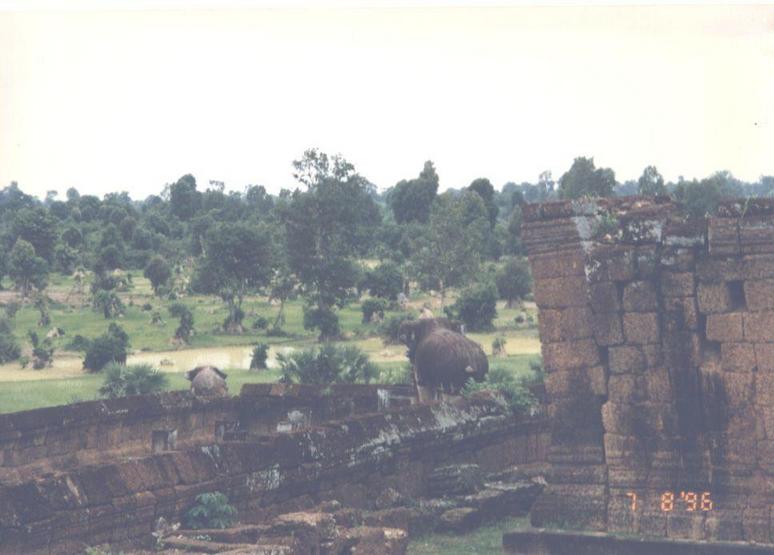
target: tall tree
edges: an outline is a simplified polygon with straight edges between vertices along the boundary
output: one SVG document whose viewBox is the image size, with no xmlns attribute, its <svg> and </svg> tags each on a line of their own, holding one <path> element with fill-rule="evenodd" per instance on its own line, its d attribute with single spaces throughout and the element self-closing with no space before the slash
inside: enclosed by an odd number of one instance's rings
<svg viewBox="0 0 774 555">
<path fill-rule="evenodd" d="M 663 178 L 655 166 L 651 165 L 646 167 L 638 180 L 638 194 L 645 196 L 653 196 L 666 194 L 667 190 Z"/>
<path fill-rule="evenodd" d="M 615 175 L 612 169 L 606 168 L 596 168 L 593 158 L 577 157 L 571 167 L 559 180 L 559 193 L 561 198 L 568 199 L 580 198 L 584 196 L 599 197 L 605 197 L 612 196 L 615 185 Z"/>
<path fill-rule="evenodd" d="M 249 293 L 256 292 L 269 283 L 273 269 L 271 235 L 266 225 L 243 222 L 224 222 L 216 225 L 208 232 L 205 241 L 205 254 L 200 261 L 193 284 L 194 289 L 204 293 L 218 294 L 228 306 L 228 315 L 224 323 L 224 329 L 231 333 L 240 333 L 244 331 L 242 324 L 244 313 L 241 308 L 245 296 Z"/>
<path fill-rule="evenodd" d="M 495 190 L 488 178 L 478 178 L 473 181 L 468 188 L 480 196 L 487 210 L 491 228 L 494 228 L 498 213 L 498 206 L 494 203 Z"/>
<path fill-rule="evenodd" d="M 197 186 L 195 178 L 190 174 L 186 174 L 175 183 L 170 186 L 169 191 L 170 207 L 173 214 L 182 220 L 187 220 L 194 216 L 201 203 L 201 194 L 197 190 Z"/>
<path fill-rule="evenodd" d="M 407 223 L 414 222 L 427 223 L 433 202 L 437 194 L 439 183 L 439 178 L 432 161 L 426 161 L 419 177 L 411 180 L 402 180 L 390 191 L 388 201 L 396 222 L 401 223 Z"/>
<path fill-rule="evenodd" d="M 44 259 L 49 263 L 53 261 L 54 249 L 58 237 L 56 220 L 42 207 L 22 209 L 15 214 L 12 226 L 12 233 L 14 238 L 20 238 L 30 243 L 34 248 L 36 255 Z"/>
<path fill-rule="evenodd" d="M 8 266 L 8 274 L 14 281 L 17 287 L 21 292 L 22 296 L 26 297 L 34 288 L 40 290 L 44 289 L 48 282 L 48 264 L 43 258 L 36 256 L 34 248 L 31 243 L 19 237 L 14 245 L 9 257 Z"/>
<path fill-rule="evenodd" d="M 433 208 L 427 233 L 417 238 L 411 262 L 412 270 L 423 286 L 436 288 L 440 292 L 442 305 L 444 302 L 446 289 L 451 286 L 460 285 L 470 278 L 479 268 L 481 257 L 481 246 L 489 229 L 486 208 L 479 196 L 471 192 L 466 192 L 461 198 L 455 198 L 449 193 L 439 196 Z M 471 219 L 472 212 L 470 205 L 478 205 L 478 216 Z"/>
<path fill-rule="evenodd" d="M 302 159 L 294 162 L 297 179 L 306 186 L 306 191 L 296 190 L 281 211 L 286 233 L 289 269 L 299 278 L 306 301 L 304 319 L 307 329 L 320 329 L 320 340 L 329 339 L 339 334 L 338 318 L 334 310 L 347 304 L 359 273 L 353 257 L 364 255 L 372 239 L 372 229 L 379 225 L 380 214 L 369 192 L 369 183 L 354 171 L 354 167 L 343 159 L 338 159 L 332 164 L 327 156 L 316 151 L 306 151 Z"/>
</svg>

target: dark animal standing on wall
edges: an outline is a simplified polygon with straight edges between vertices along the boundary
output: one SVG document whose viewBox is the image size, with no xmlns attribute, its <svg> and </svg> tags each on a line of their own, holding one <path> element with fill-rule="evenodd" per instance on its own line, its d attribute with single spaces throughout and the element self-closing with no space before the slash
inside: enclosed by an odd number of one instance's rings
<svg viewBox="0 0 774 555">
<path fill-rule="evenodd" d="M 228 395 L 228 388 L 226 382 L 227 375 L 219 369 L 213 366 L 199 366 L 189 371 L 186 375 L 187 379 L 191 381 L 191 391 L 196 395 L 212 397 L 222 397 Z"/>
<path fill-rule="evenodd" d="M 425 400 L 426 395 L 424 389 L 458 395 L 470 377 L 479 382 L 483 380 L 488 370 L 488 360 L 481 346 L 461 334 L 462 326 L 445 318 L 436 318 L 405 322 L 399 328 L 399 339 L 408 346 L 408 357 L 412 364 L 417 392 L 420 402 Z"/>
</svg>

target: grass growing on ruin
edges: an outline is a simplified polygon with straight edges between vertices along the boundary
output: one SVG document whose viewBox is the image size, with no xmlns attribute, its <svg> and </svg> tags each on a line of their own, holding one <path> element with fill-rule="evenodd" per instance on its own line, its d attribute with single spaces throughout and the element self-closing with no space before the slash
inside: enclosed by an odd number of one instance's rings
<svg viewBox="0 0 774 555">
<path fill-rule="evenodd" d="M 431 534 L 417 538 L 411 541 L 407 551 L 407 555 L 479 555 L 502 553 L 502 535 L 506 532 L 524 528 L 529 526 L 529 519 L 512 517 L 490 525 L 482 527 L 471 533 L 465 535 Z"/>
</svg>

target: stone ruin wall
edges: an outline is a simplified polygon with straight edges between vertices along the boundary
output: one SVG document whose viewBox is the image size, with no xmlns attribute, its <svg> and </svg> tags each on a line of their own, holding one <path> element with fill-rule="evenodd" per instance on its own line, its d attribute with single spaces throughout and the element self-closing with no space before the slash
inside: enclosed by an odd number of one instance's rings
<svg viewBox="0 0 774 555">
<path fill-rule="evenodd" d="M 0 416 L 0 440 L 4 453 L 0 476 L 0 554 L 37 553 L 55 554 L 81 553 L 86 545 L 110 544 L 117 546 L 147 543 L 160 516 L 171 522 L 179 521 L 200 493 L 219 490 L 227 494 L 245 522 L 257 522 L 284 512 L 302 510 L 334 498 L 347 506 L 368 508 L 381 490 L 391 488 L 412 499 L 424 494 L 428 475 L 437 467 L 449 463 L 476 463 L 489 473 L 517 464 L 544 461 L 549 438 L 543 417 L 525 419 L 514 416 L 498 402 L 483 395 L 451 404 L 410 406 L 407 389 L 399 386 L 335 386 L 325 393 L 314 387 L 265 384 L 244 386 L 241 396 L 203 401 L 183 392 L 86 403 Z M 177 443 L 154 448 L 153 433 L 176 427 Z M 78 456 L 79 448 L 101 452 L 100 456 Z"/>
<path fill-rule="evenodd" d="M 774 475 L 774 199 L 725 202 L 716 216 L 700 221 L 683 219 L 669 199 L 624 198 L 556 202 L 525 207 L 523 232 L 535 283 L 551 433 L 549 485 L 533 507 L 532 524 L 676 538 L 773 542 Z M 677 497 L 672 512 L 661 511 L 661 495 L 665 492 L 710 492 L 713 509 L 692 511 Z M 633 511 L 630 492 L 639 500 Z"/>
</svg>

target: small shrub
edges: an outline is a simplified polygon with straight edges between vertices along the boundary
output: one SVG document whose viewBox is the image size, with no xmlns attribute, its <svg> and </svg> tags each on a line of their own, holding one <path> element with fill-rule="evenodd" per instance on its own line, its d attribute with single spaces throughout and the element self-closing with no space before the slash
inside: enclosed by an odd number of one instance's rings
<svg viewBox="0 0 774 555">
<path fill-rule="evenodd" d="M 237 511 L 229 502 L 227 496 L 220 492 L 202 493 L 196 497 L 196 503 L 186 514 L 186 524 L 191 529 L 222 529 L 230 527 L 235 523 L 237 515 Z"/>
<path fill-rule="evenodd" d="M 369 360 L 368 356 L 355 346 L 341 347 L 331 344 L 326 344 L 319 348 L 313 348 L 287 354 L 278 353 L 277 358 L 282 375 L 281 381 L 285 383 L 306 383 L 322 385 L 341 383 L 368 383 L 379 375 L 379 368 Z"/>
<path fill-rule="evenodd" d="M 367 272 L 361 284 L 362 289 L 366 289 L 373 297 L 379 297 L 395 301 L 398 295 L 403 290 L 403 276 L 398 265 L 393 262 L 388 261 L 382 263 L 374 269 Z"/>
<path fill-rule="evenodd" d="M 126 366 L 122 364 L 111 362 L 104 368 L 105 376 L 103 384 L 99 390 L 100 394 L 106 397 L 113 398 L 154 393 L 164 390 L 169 384 L 167 376 L 148 364 Z"/>
<path fill-rule="evenodd" d="M 12 361 L 18 359 L 21 353 L 21 349 L 14 336 L 9 322 L 5 319 L 0 319 L 0 364 Z"/>
<path fill-rule="evenodd" d="M 24 356 L 19 357 L 19 362 L 22 369 L 26 369 L 30 362 L 30 357 L 26 355 L 22 355 Z"/>
<path fill-rule="evenodd" d="M 266 331 L 266 337 L 288 337 L 289 333 L 279 327 L 273 326 Z"/>
<path fill-rule="evenodd" d="M 179 325 L 175 331 L 175 338 L 186 343 L 189 337 L 193 334 L 194 328 L 194 319 L 193 314 L 185 304 L 181 303 L 175 303 L 169 307 L 169 312 L 171 316 L 179 318 Z"/>
<path fill-rule="evenodd" d="M 13 301 L 9 301 L 4 307 L 6 314 L 9 319 L 13 319 L 21 307 L 20 303 Z"/>
<path fill-rule="evenodd" d="M 264 343 L 260 343 L 254 348 L 252 352 L 252 356 L 250 364 L 250 369 L 266 369 L 267 367 L 266 361 L 268 357 L 269 345 Z"/>
<path fill-rule="evenodd" d="M 608 212 L 604 212 L 592 225 L 592 234 L 595 239 L 600 240 L 613 240 L 618 236 L 620 229 L 620 223 L 614 215 Z"/>
<path fill-rule="evenodd" d="M 492 345 L 492 352 L 493 356 L 505 356 L 506 354 L 505 348 L 506 344 L 506 340 L 505 337 L 499 336 L 493 340 Z"/>
<path fill-rule="evenodd" d="M 387 300 L 376 298 L 371 298 L 364 301 L 361 306 L 362 314 L 363 312 L 362 322 L 367 323 L 371 322 L 374 316 L 377 315 L 383 319 L 384 317 L 384 312 L 387 308 Z"/>
<path fill-rule="evenodd" d="M 405 321 L 409 321 L 416 320 L 416 315 L 412 313 L 402 313 L 389 318 L 382 323 L 379 329 L 379 333 L 385 345 L 401 343 L 398 336 L 400 325 Z"/>
<path fill-rule="evenodd" d="M 492 282 L 485 282 L 472 285 L 464 289 L 454 304 L 447 313 L 452 319 L 458 319 L 463 322 L 468 330 L 473 331 L 489 330 L 493 328 L 493 321 L 497 314 L 496 305 L 498 297 L 497 286 Z"/>
<path fill-rule="evenodd" d="M 144 303 L 141 308 L 143 312 L 144 311 L 150 311 L 154 308 L 153 307 L 150 303 Z"/>
<path fill-rule="evenodd" d="M 28 333 L 32 346 L 32 363 L 33 369 L 38 370 L 51 366 L 53 359 L 54 348 L 49 338 L 45 338 L 41 341 L 38 335 L 34 330 L 29 330 Z"/>
<path fill-rule="evenodd" d="M 257 316 L 253 322 L 252 327 L 255 330 L 266 330 L 269 324 L 269 320 L 263 316 Z"/>
<path fill-rule="evenodd" d="M 339 318 L 335 311 L 329 308 L 322 308 L 305 306 L 303 310 L 303 324 L 305 329 L 320 329 L 319 341 L 328 340 L 338 337 L 340 333 Z"/>
<path fill-rule="evenodd" d="M 124 330 L 115 323 L 111 323 L 106 333 L 98 337 L 91 341 L 86 352 L 83 367 L 92 372 L 97 372 L 101 370 L 110 362 L 116 362 L 122 364 L 126 363 L 127 351 L 129 344 L 128 336 Z"/>
<path fill-rule="evenodd" d="M 407 363 L 396 368 L 382 368 L 379 377 L 379 383 L 398 385 L 413 384 L 412 371 L 411 363 Z"/>
<path fill-rule="evenodd" d="M 467 396 L 477 391 L 486 390 L 494 390 L 502 393 L 511 408 L 515 412 L 525 414 L 529 412 L 538 402 L 528 388 L 524 380 L 517 379 L 511 371 L 505 368 L 493 367 L 487 374 L 484 382 L 476 382 L 471 378 L 464 387 L 463 394 Z"/>
</svg>

